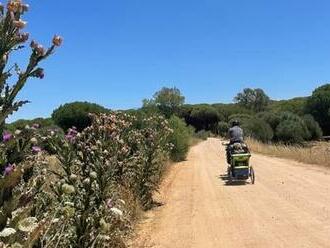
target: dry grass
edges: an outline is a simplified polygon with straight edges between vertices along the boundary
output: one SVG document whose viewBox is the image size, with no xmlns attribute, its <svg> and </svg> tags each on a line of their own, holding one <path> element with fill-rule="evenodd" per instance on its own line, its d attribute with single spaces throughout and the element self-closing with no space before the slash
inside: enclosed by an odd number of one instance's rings
<svg viewBox="0 0 330 248">
<path fill-rule="evenodd" d="M 251 151 L 267 155 L 296 160 L 296 161 L 311 164 L 315 164 L 325 166 L 330 166 L 330 143 L 324 142 L 314 142 L 309 144 L 308 147 L 294 146 L 281 145 L 273 144 L 265 144 L 252 139 L 247 139 L 246 141 Z"/>
</svg>

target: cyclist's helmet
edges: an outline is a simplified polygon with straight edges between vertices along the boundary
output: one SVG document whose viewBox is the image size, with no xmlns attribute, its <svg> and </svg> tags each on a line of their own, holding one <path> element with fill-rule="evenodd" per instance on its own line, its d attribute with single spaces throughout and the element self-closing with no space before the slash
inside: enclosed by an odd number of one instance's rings
<svg viewBox="0 0 330 248">
<path fill-rule="evenodd" d="M 233 120 L 232 123 L 232 127 L 237 126 L 241 125 L 239 124 L 241 123 L 237 120 Z"/>
</svg>

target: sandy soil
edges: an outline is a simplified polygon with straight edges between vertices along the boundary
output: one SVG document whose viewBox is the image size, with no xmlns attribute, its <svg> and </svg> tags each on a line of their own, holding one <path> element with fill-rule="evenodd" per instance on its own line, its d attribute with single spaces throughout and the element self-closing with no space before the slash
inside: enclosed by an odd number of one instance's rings
<svg viewBox="0 0 330 248">
<path fill-rule="evenodd" d="M 148 212 L 137 229 L 137 236 L 132 242 L 131 247 L 177 248 L 249 247 L 254 248 L 287 247 L 330 247 L 330 170 L 323 167 L 301 164 L 296 162 L 254 154 L 251 161 L 255 169 L 256 175 L 256 185 L 248 184 L 240 185 L 227 185 L 224 176 L 226 169 L 224 149 L 218 139 L 209 139 L 191 148 L 187 161 L 173 165 L 162 185 L 158 199 L 163 205 Z"/>
</svg>

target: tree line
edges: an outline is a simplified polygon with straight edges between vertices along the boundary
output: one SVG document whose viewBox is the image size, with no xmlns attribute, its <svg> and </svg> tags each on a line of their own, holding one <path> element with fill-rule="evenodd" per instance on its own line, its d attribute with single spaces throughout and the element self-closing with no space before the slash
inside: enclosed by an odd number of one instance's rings
<svg viewBox="0 0 330 248">
<path fill-rule="evenodd" d="M 185 121 L 186 125 L 189 126 L 197 132 L 204 131 L 209 131 L 217 135 L 225 136 L 233 120 L 239 120 L 244 130 L 246 135 L 264 142 L 280 142 L 288 144 L 301 143 L 305 141 L 316 140 L 320 139 L 324 135 L 330 135 L 330 84 L 326 84 L 315 89 L 310 97 L 299 97 L 287 100 L 276 101 L 271 99 L 262 89 L 258 89 L 247 88 L 237 94 L 233 99 L 233 103 L 197 104 L 186 104 L 184 96 L 178 88 L 174 87 L 172 88 L 164 87 L 158 91 L 149 99 L 144 99 L 141 108 L 137 109 L 126 110 L 126 112 L 135 113 L 159 113 L 168 118 L 174 116 Z M 54 110 L 51 118 L 45 119 L 40 118 L 33 120 L 20 120 L 7 126 L 12 129 L 19 128 L 29 123 L 36 122 L 46 126 L 56 125 L 66 130 L 74 125 L 78 130 L 82 130 L 91 123 L 88 113 L 101 113 L 111 111 L 97 104 L 85 102 L 74 102 L 65 104 Z"/>
</svg>

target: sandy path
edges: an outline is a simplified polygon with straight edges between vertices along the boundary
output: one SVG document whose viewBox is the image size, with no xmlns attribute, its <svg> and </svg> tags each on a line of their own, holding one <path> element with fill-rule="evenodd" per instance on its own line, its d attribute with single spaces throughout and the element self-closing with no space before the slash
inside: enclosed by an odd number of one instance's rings
<svg viewBox="0 0 330 248">
<path fill-rule="evenodd" d="M 304 165 L 289 160 L 285 160 L 259 155 L 253 155 L 252 162 L 256 172 L 256 185 L 252 184 L 228 186 L 220 176 L 226 172 L 224 149 L 218 139 L 210 139 L 192 148 L 187 161 L 174 165 L 161 187 L 160 200 L 164 205 L 147 213 L 144 219 L 138 228 L 138 238 L 133 241 L 132 247 L 178 248 L 249 247 L 254 248 L 287 247 L 330 247 L 330 170 L 321 167 Z"/>
</svg>

